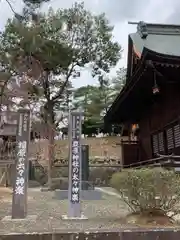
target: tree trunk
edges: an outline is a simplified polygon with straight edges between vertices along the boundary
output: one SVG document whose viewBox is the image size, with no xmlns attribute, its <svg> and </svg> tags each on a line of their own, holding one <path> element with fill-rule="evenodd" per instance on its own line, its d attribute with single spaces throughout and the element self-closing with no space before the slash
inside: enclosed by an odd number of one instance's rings
<svg viewBox="0 0 180 240">
<path fill-rule="evenodd" d="M 52 185 L 52 168 L 54 160 L 54 129 L 53 131 L 52 126 L 49 125 L 48 128 L 49 128 L 48 135 L 48 188 L 51 189 Z"/>
<path fill-rule="evenodd" d="M 48 111 L 49 118 L 48 125 L 48 188 L 51 189 L 52 187 L 52 171 L 53 165 L 55 158 L 55 142 L 54 144 L 55 130 L 54 117 L 53 108 L 51 104 L 49 104 Z"/>
</svg>

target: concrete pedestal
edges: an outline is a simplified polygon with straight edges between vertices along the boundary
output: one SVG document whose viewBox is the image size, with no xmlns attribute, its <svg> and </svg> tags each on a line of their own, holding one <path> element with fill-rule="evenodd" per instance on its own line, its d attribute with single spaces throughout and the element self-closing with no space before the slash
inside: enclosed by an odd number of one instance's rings
<svg viewBox="0 0 180 240">
<path fill-rule="evenodd" d="M 32 221 L 36 221 L 37 217 L 36 215 L 27 215 L 27 217 L 22 219 L 12 219 L 12 217 L 10 216 L 5 216 L 4 219 L 3 217 L 1 221 L 4 222 L 16 222 L 29 221 L 27 222 Z"/>
<path fill-rule="evenodd" d="M 67 215 L 62 215 L 62 220 L 88 220 L 88 218 L 82 214 L 80 217 L 70 217 Z"/>
<path fill-rule="evenodd" d="M 81 193 L 81 200 L 102 200 L 102 193 L 100 191 L 96 190 L 82 190 Z M 68 199 L 68 190 L 55 190 L 54 197 L 54 199 L 64 200 Z"/>
</svg>

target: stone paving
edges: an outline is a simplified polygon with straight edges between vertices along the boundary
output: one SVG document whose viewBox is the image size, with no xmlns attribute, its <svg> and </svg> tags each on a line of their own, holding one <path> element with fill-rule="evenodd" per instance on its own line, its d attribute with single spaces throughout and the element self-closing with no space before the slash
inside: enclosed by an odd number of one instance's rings
<svg viewBox="0 0 180 240">
<path fill-rule="evenodd" d="M 62 201 L 53 199 L 54 193 L 52 192 L 41 192 L 40 189 L 29 189 L 28 198 L 28 216 L 36 215 L 37 216 L 36 220 L 14 221 L 1 221 L 4 217 L 11 214 L 11 198 L 5 199 L 0 199 L 0 234 L 19 233 L 45 232 L 68 231 L 85 231 L 105 229 L 108 230 L 120 228 L 130 227 L 123 224 L 123 218 L 128 212 L 126 205 L 118 199 L 112 196 L 109 196 L 106 194 L 103 195 L 103 200 L 82 201 L 82 211 L 85 216 L 88 217 L 88 220 L 72 220 L 68 221 L 62 220 L 61 215 L 67 214 L 68 204 L 67 200 Z"/>
</svg>

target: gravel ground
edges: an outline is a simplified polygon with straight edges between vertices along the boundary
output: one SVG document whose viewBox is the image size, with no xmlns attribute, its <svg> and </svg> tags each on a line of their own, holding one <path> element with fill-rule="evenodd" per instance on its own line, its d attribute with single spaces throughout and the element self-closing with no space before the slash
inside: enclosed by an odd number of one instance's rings
<svg viewBox="0 0 180 240">
<path fill-rule="evenodd" d="M 67 214 L 67 210 L 68 204 L 67 200 L 63 201 L 53 199 L 53 192 L 42 192 L 38 189 L 29 189 L 28 208 L 28 215 L 36 215 L 37 217 L 36 221 L 29 221 L 27 220 L 19 222 L 13 221 L 2 221 L 2 217 L 3 218 L 8 215 L 11 215 L 11 198 L 0 200 L 0 234 L 18 233 L 47 232 L 53 232 L 65 230 L 74 231 L 88 231 L 92 230 L 104 229 L 108 230 L 129 227 L 123 224 L 123 218 L 128 212 L 128 210 L 124 203 L 123 203 L 118 199 L 112 196 L 104 195 L 103 200 L 93 201 L 82 201 L 82 211 L 84 215 L 88 217 L 88 220 L 74 221 L 73 220 L 69 221 L 62 220 L 61 217 L 63 214 Z"/>
</svg>

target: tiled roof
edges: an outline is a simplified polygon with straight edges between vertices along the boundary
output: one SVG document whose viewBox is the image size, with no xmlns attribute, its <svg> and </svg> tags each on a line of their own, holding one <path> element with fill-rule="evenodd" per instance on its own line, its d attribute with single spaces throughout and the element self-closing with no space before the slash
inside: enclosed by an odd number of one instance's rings
<svg viewBox="0 0 180 240">
<path fill-rule="evenodd" d="M 142 53 L 145 48 L 158 53 L 166 55 L 175 56 L 180 56 L 180 50 L 179 46 L 180 38 L 180 25 L 171 25 L 155 24 L 151 24 L 140 22 L 137 27 L 137 32 L 135 33 L 130 34 L 129 37 L 131 38 L 136 50 L 140 54 Z"/>
</svg>

